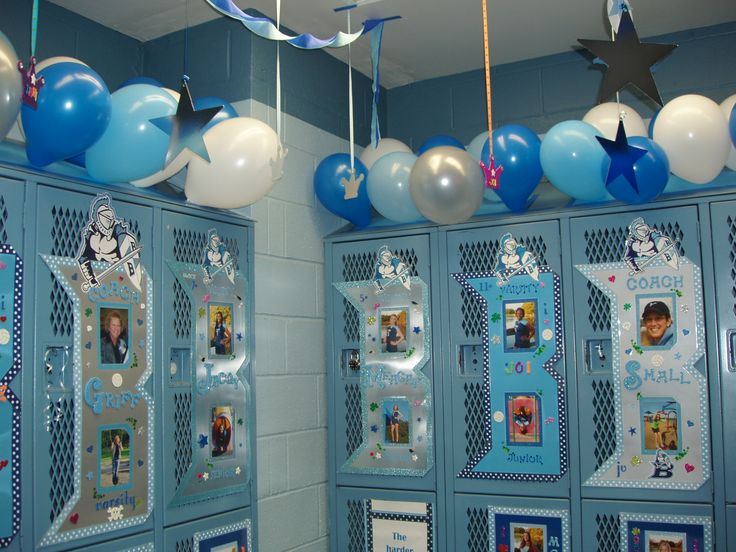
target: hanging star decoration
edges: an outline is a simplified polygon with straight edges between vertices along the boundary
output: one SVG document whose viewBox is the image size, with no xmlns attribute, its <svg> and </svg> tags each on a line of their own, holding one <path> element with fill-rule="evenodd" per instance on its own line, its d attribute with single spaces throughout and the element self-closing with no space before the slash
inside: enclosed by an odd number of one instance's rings
<svg viewBox="0 0 736 552">
<path fill-rule="evenodd" d="M 170 164 L 184 149 L 188 149 L 206 161 L 210 160 L 202 134 L 202 129 L 222 110 L 224 106 L 217 106 L 200 110 L 195 110 L 188 86 L 186 75 L 182 80 L 180 96 L 175 115 L 167 116 L 151 119 L 151 123 L 170 136 L 169 145 L 164 163 L 164 167 Z"/>
<path fill-rule="evenodd" d="M 651 72 L 651 66 L 667 56 L 677 45 L 671 44 L 641 43 L 634 26 L 629 12 L 625 9 L 622 13 L 616 40 L 610 41 L 587 39 L 577 39 L 580 44 L 604 62 L 607 66 L 599 92 L 598 103 L 604 101 L 628 84 L 632 84 L 660 105 L 664 105 Z"/>
<path fill-rule="evenodd" d="M 604 149 L 611 160 L 606 179 L 606 185 L 607 187 L 621 174 L 629 183 L 637 194 L 639 193 L 636 177 L 633 165 L 648 152 L 644 149 L 631 146 L 629 147 L 624 127 L 623 122 L 620 119 L 615 141 L 596 136 L 596 138 Z"/>
<path fill-rule="evenodd" d="M 38 97 L 40 90 L 45 85 L 45 80 L 43 76 L 38 77 L 36 74 L 36 60 L 35 56 L 31 56 L 27 69 L 21 60 L 17 62 L 17 67 L 21 74 L 22 78 L 22 102 L 35 110 L 37 107 Z"/>
<path fill-rule="evenodd" d="M 500 178 L 504 170 L 503 165 L 495 166 L 495 159 L 491 154 L 489 165 L 486 165 L 481 159 L 480 165 L 485 177 L 485 187 L 496 190 L 500 188 Z"/>
</svg>

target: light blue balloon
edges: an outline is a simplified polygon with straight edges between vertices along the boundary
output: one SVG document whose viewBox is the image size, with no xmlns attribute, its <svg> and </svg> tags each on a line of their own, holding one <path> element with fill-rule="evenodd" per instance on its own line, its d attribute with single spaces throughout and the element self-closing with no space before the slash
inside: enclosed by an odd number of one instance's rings
<svg viewBox="0 0 736 552">
<path fill-rule="evenodd" d="M 551 183 L 562 192 L 576 199 L 592 202 L 604 201 L 612 199 L 606 188 L 601 168 L 608 155 L 596 139 L 598 132 L 592 125 L 581 121 L 564 121 L 552 127 L 543 139 L 540 150 L 540 159 L 543 170 Z"/>
<path fill-rule="evenodd" d="M 413 222 L 425 219 L 414 205 L 409 188 L 411 171 L 417 159 L 415 154 L 403 152 L 393 152 L 380 157 L 372 166 L 368 174 L 367 190 L 370 201 L 374 208 L 387 219 L 397 222 L 404 223 Z"/>
<path fill-rule="evenodd" d="M 112 116 L 106 131 L 97 143 L 86 151 L 86 164 L 88 171 L 93 178 L 102 182 L 125 182 L 145 178 L 162 169 L 169 143 L 169 136 L 150 122 L 151 119 L 172 115 L 176 112 L 177 104 L 169 94 L 160 88 L 149 84 L 133 84 L 118 90 L 112 94 Z"/>
<path fill-rule="evenodd" d="M 212 96 L 207 96 L 198 99 L 194 99 L 193 103 L 195 110 L 200 110 L 213 107 L 222 106 L 222 109 L 203 127 L 202 132 L 206 132 L 210 128 L 223 121 L 232 118 L 238 117 L 238 113 L 231 104 L 220 98 Z"/>
<path fill-rule="evenodd" d="M 38 104 L 35 110 L 24 103 L 21 109 L 21 116 L 26 139 L 26 151 L 29 161 L 36 166 L 45 166 L 53 162 L 78 155 L 97 142 L 106 130 L 111 118 L 111 96 L 106 85 L 101 77 L 89 67 L 80 63 L 68 62 L 60 62 L 43 68 L 38 74 L 44 78 L 44 85 L 40 90 L 38 97 Z"/>
<path fill-rule="evenodd" d="M 483 148 L 485 144 L 489 137 L 488 131 L 484 131 L 476 136 L 467 146 L 466 151 L 471 154 L 472 157 L 480 161 Z"/>
</svg>

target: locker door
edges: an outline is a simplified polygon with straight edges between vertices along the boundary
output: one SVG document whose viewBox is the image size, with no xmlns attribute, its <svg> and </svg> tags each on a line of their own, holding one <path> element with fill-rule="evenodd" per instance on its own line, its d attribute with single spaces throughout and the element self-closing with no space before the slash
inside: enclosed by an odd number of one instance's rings
<svg viewBox="0 0 736 552">
<path fill-rule="evenodd" d="M 20 550 L 21 534 L 27 534 L 25 528 L 30 531 L 30 509 L 26 521 L 21 514 L 21 491 L 27 496 L 31 496 L 25 486 L 31 483 L 30 472 L 21 480 L 25 471 L 23 467 L 25 460 L 31 457 L 32 447 L 22 445 L 31 441 L 22 437 L 22 431 L 27 432 L 27 424 L 20 425 L 24 409 L 30 416 L 31 410 L 30 394 L 26 395 L 22 391 L 24 383 L 28 386 L 32 381 L 32 366 L 24 367 L 21 363 L 19 372 L 13 365 L 12 355 L 5 355 L 6 359 L 0 366 L 0 385 L 7 386 L 8 391 L 0 393 L 5 399 L 0 404 L 0 463 L 3 467 L 0 471 L 0 489 L 6 489 L 0 496 L 0 548 L 5 547 L 12 551 Z M 23 262 L 24 187 L 26 182 L 0 177 L 0 243 L 12 246 Z M 12 311 L 13 303 L 12 297 L 3 297 L 3 309 L 8 305 Z M 21 333 L 31 331 L 32 326 L 29 320 L 22 328 Z M 30 336 L 22 335 L 25 341 Z M 7 398 L 11 396 L 15 397 L 12 401 Z M 4 315 L 2 325 L 6 325 Z M 29 373 L 24 378 L 24 371 Z M 12 277 L 8 283 L 12 285 Z M 12 347 L 12 342 L 7 346 Z M 11 316 L 8 322 L 13 320 Z"/>
<path fill-rule="evenodd" d="M 332 305 L 331 320 L 333 367 L 333 383 L 332 395 L 335 410 L 330 429 L 334 436 L 333 464 L 337 473 L 336 480 L 338 485 L 343 485 L 432 490 L 435 485 L 435 469 L 431 470 L 422 477 L 370 475 L 366 474 L 340 473 L 340 468 L 363 442 L 362 403 L 359 368 L 350 366 L 351 354 L 357 355 L 360 348 L 360 328 L 358 311 L 332 286 L 331 291 Z M 332 244 L 331 254 L 332 263 L 327 276 L 333 283 L 372 280 L 379 248 L 385 245 L 407 265 L 412 276 L 418 276 L 430 286 L 430 265 L 429 238 L 425 235 Z M 424 375 L 433 380 L 432 359 L 423 368 Z"/>
<path fill-rule="evenodd" d="M 177 493 L 184 489 L 190 477 L 194 450 L 201 449 L 192 437 L 193 411 L 195 392 L 192 388 L 194 361 L 192 347 L 192 305 L 189 297 L 166 264 L 166 261 L 187 263 L 199 266 L 203 263 L 209 228 L 215 228 L 232 256 L 236 259 L 236 269 L 245 275 L 246 280 L 250 279 L 249 251 L 250 229 L 244 226 L 164 211 L 162 225 L 162 247 L 164 263 L 162 267 L 161 292 L 163 316 L 161 320 L 164 368 L 161 372 L 163 396 L 162 427 L 163 481 L 164 525 L 168 526 L 199 517 L 250 505 L 254 471 L 250 472 L 251 479 L 246 489 L 231 493 L 223 490 L 220 497 L 204 496 L 198 499 L 179 499 Z M 245 423 L 249 424 L 250 450 L 255 451 L 253 392 L 251 387 L 249 414 L 245 418 Z M 251 354 L 244 369 L 246 378 L 252 387 Z M 246 327 L 252 345 L 252 324 L 246 315 Z M 248 312 L 252 313 L 253 297 L 245 297 Z M 251 290 L 242 290 L 248 296 Z"/>
<path fill-rule="evenodd" d="M 69 503 L 79 504 L 79 482 L 75 480 L 75 464 L 79 451 L 75 451 L 75 433 L 81 430 L 75 426 L 75 415 L 74 386 L 81 383 L 73 381 L 74 369 L 72 362 L 74 323 L 72 302 L 40 256 L 36 255 L 31 262 L 35 268 L 35 281 L 33 285 L 35 332 L 33 356 L 35 375 L 35 405 L 33 419 L 35 453 L 33 466 L 34 480 L 34 539 L 37 546 Z M 39 186 L 35 210 L 36 252 L 75 258 L 80 246 L 81 232 L 88 220 L 90 203 L 94 195 L 67 191 L 47 186 Z M 127 221 L 130 229 L 144 248 L 141 254 L 141 261 L 151 277 L 154 256 L 152 238 L 153 217 L 151 208 L 114 199 L 113 206 L 118 217 Z M 117 531 L 92 531 L 93 536 L 73 540 L 75 547 L 153 528 L 153 520 L 151 515 L 145 523 Z M 49 550 L 70 549 L 70 542 L 45 547 Z M 147 385 L 149 394 L 153 397 L 153 378 L 149 378 Z M 71 513 L 71 522 L 78 518 Z"/>
<path fill-rule="evenodd" d="M 732 446 L 736 439 L 736 370 L 736 202 L 730 201 L 711 205 L 711 216 L 713 248 L 716 269 L 715 273 L 716 297 L 718 324 L 719 362 L 722 399 L 722 420 L 725 458 L 723 463 L 726 481 L 726 501 L 731 504 L 736 504 L 736 472 L 733 468 L 736 463 L 736 448 Z M 720 468 L 717 458 L 715 468 Z"/>
<path fill-rule="evenodd" d="M 573 281 L 576 375 L 578 386 L 578 406 L 579 412 L 578 429 L 580 445 L 581 483 L 585 482 L 616 453 L 616 439 L 614 385 L 612 369 L 610 299 L 575 269 L 572 277 Z M 623 260 L 629 224 L 637 217 L 642 217 L 650 226 L 677 241 L 679 254 L 687 257 L 697 265 L 701 264 L 698 233 L 698 214 L 695 207 L 680 207 L 667 209 L 620 213 L 577 218 L 570 221 L 571 249 L 573 265 L 619 262 Z M 583 497 L 604 498 L 695 501 L 711 501 L 712 484 L 710 479 L 696 491 L 624 488 L 604 488 L 600 486 L 582 486 Z M 701 373 L 705 372 L 705 356 L 695 366 Z"/>
<path fill-rule="evenodd" d="M 481 455 L 487 445 L 485 425 L 491 422 L 485 418 L 484 396 L 482 327 L 485 311 L 473 297 L 450 277 L 449 285 L 449 327 L 450 343 L 445 385 L 450 385 L 450 393 L 446 394 L 445 411 L 451 414 L 444 424 L 448 435 L 448 483 L 456 492 L 489 493 L 502 495 L 560 497 L 568 497 L 569 476 L 566 472 L 554 482 L 522 481 L 508 479 L 470 478 L 458 475 L 475 458 Z M 495 269 L 501 237 L 508 232 L 521 244 L 536 257 L 539 266 L 548 266 L 561 276 L 560 238 L 559 227 L 556 221 L 500 226 L 448 232 L 448 273 L 467 273 L 491 271 Z M 553 368 L 564 377 L 564 357 Z M 502 447 L 503 436 L 494 437 L 494 447 Z M 499 433 L 497 423 L 493 428 Z"/>
</svg>

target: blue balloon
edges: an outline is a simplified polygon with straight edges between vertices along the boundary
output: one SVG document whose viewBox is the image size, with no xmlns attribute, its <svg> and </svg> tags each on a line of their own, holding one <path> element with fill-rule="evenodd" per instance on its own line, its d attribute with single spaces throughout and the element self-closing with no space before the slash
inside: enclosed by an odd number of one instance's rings
<svg viewBox="0 0 736 552">
<path fill-rule="evenodd" d="M 736 103 L 732 108 L 731 113 L 729 119 L 729 129 L 732 142 L 736 147 Z"/>
<path fill-rule="evenodd" d="M 526 210 L 529 197 L 542 178 L 543 172 L 540 160 L 541 139 L 529 128 L 519 124 L 509 124 L 493 130 L 493 150 L 496 167 L 503 166 L 503 171 L 499 180 L 499 187 L 495 192 L 510 210 L 518 212 Z M 489 141 L 486 140 L 481 153 L 481 159 L 488 167 L 490 152 Z M 488 200 L 488 192 L 494 192 L 491 188 L 486 188 L 486 196 Z"/>
<path fill-rule="evenodd" d="M 120 89 L 112 94 L 112 114 L 108 128 L 100 140 L 86 151 L 86 162 L 88 171 L 93 178 L 102 182 L 125 182 L 145 178 L 163 169 L 170 136 L 151 123 L 151 119 L 172 115 L 176 112 L 177 104 L 170 94 L 158 87 L 146 84 L 134 84 Z"/>
<path fill-rule="evenodd" d="M 409 187 L 411 171 L 418 157 L 413 154 L 404 152 L 393 152 L 380 157 L 372 166 L 368 174 L 367 190 L 369 199 L 374 208 L 387 219 L 402 223 L 415 222 L 424 218 L 414 204 Z"/>
<path fill-rule="evenodd" d="M 658 116 L 661 110 L 662 109 L 658 109 L 653 115 L 650 120 L 648 127 L 648 137 L 653 139 L 653 135 L 655 123 Z"/>
<path fill-rule="evenodd" d="M 85 168 L 86 166 L 85 154 L 84 152 L 68 159 L 67 158 L 67 162 L 71 163 L 80 167 Z"/>
<path fill-rule="evenodd" d="M 450 146 L 465 150 L 464 145 L 460 141 L 453 137 L 446 135 L 437 135 L 427 139 L 419 148 L 417 151 L 417 157 L 433 147 Z"/>
<path fill-rule="evenodd" d="M 219 98 L 210 96 L 195 99 L 193 102 L 195 110 L 199 110 L 219 106 L 223 107 L 212 120 L 205 125 L 202 131 L 203 133 L 213 126 L 225 120 L 238 117 L 238 114 L 231 104 Z"/>
<path fill-rule="evenodd" d="M 365 227 L 371 222 L 371 205 L 368 197 L 366 180 L 367 170 L 363 164 L 358 158 L 354 158 L 355 178 L 356 182 L 360 181 L 357 197 L 350 199 L 345 199 L 346 188 L 342 181 L 350 181 L 350 154 L 338 153 L 329 156 L 322 160 L 315 171 L 314 180 L 315 191 L 320 202 L 331 212 L 353 223 L 358 227 Z"/>
<path fill-rule="evenodd" d="M 540 150 L 540 160 L 544 172 L 552 184 L 562 192 L 576 199 L 592 202 L 610 200 L 611 196 L 606 190 L 601 168 L 605 160 L 609 159 L 604 150 L 596 139 L 598 132 L 592 125 L 581 121 L 564 121 L 553 126 L 543 138 Z"/>
<path fill-rule="evenodd" d="M 669 160 L 663 148 L 649 138 L 634 136 L 627 139 L 629 145 L 643 149 L 647 151 L 646 155 L 638 159 L 633 165 L 638 190 L 635 190 L 624 176 L 620 175 L 610 183 L 607 188 L 610 194 L 615 198 L 623 202 L 631 204 L 638 204 L 652 201 L 663 191 L 668 182 L 670 174 Z M 607 157 L 602 168 L 602 177 L 605 181 L 609 165 Z"/>
<path fill-rule="evenodd" d="M 135 84 L 146 84 L 159 87 L 163 87 L 162 83 L 152 78 L 143 76 L 139 76 L 128 79 L 119 85 L 118 90 L 124 87 L 129 86 Z"/>
<path fill-rule="evenodd" d="M 111 96 L 103 80 L 94 70 L 80 63 L 62 62 L 47 66 L 38 74 L 44 77 L 44 86 L 39 90 L 37 110 L 23 104 L 21 111 L 23 128 L 26 136 L 26 150 L 29 161 L 35 166 L 42 166 L 78 155 L 98 141 L 105 131 L 111 118 Z"/>
</svg>

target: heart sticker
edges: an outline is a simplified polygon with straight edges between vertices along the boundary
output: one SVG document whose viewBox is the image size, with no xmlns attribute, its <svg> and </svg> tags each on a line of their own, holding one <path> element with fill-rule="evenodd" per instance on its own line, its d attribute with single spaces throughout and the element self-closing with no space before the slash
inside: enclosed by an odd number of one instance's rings
<svg viewBox="0 0 736 552">
<path fill-rule="evenodd" d="M 85 344 L 85 348 L 89 350 L 92 348 L 92 342 L 90 341 Z"/>
<path fill-rule="evenodd" d="M 614 283 L 616 279 L 615 275 L 612 275 L 608 277 L 609 282 Z"/>
<path fill-rule="evenodd" d="M 143 324 L 144 321 L 141 319 L 137 319 L 137 322 L 138 326 L 144 325 Z"/>
<path fill-rule="evenodd" d="M 77 274 L 76 272 L 72 274 L 71 278 L 73 281 L 77 281 L 78 279 L 78 272 Z"/>
<path fill-rule="evenodd" d="M 88 453 L 92 453 L 94 449 L 93 445 L 89 445 L 91 446 L 88 446 L 86 450 L 87 450 Z"/>
<path fill-rule="evenodd" d="M 71 523 L 76 525 L 79 519 L 79 514 L 77 513 L 73 513 L 69 518 L 69 520 Z"/>
<path fill-rule="evenodd" d="M 142 467 L 144 465 L 144 461 L 141 459 L 140 459 L 137 461 L 138 467 Z"/>
<path fill-rule="evenodd" d="M 686 463 L 684 467 L 687 473 L 689 473 L 695 470 L 695 466 L 691 464 L 687 463 Z"/>
<path fill-rule="evenodd" d="M 685 336 L 689 335 L 690 331 L 689 329 L 683 329 L 682 332 L 684 336 Z"/>
<path fill-rule="evenodd" d="M 689 427 L 693 427 L 695 425 L 693 421 L 691 420 L 687 420 L 687 426 Z"/>
</svg>

